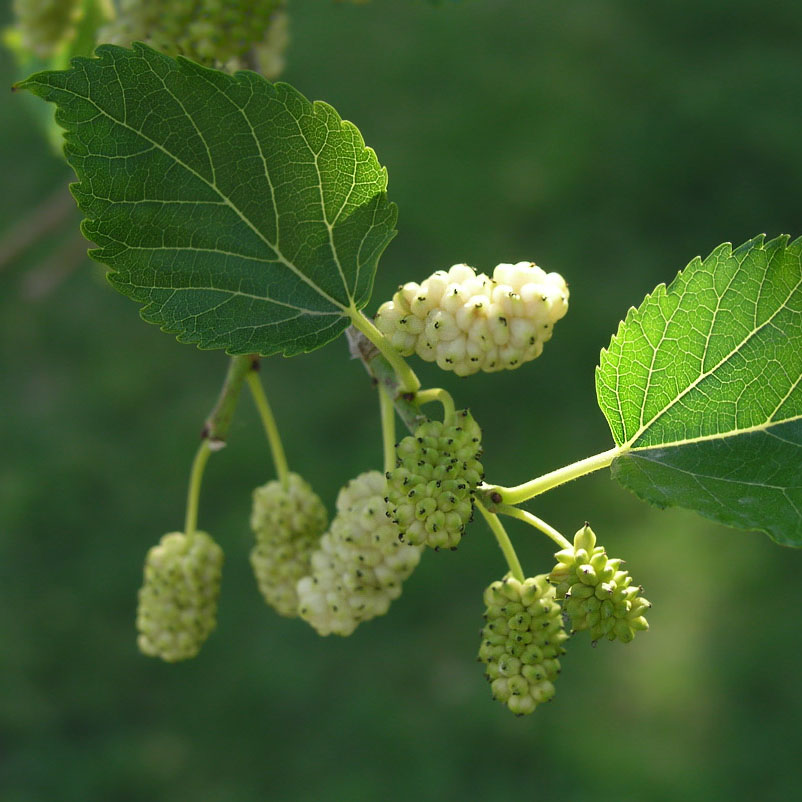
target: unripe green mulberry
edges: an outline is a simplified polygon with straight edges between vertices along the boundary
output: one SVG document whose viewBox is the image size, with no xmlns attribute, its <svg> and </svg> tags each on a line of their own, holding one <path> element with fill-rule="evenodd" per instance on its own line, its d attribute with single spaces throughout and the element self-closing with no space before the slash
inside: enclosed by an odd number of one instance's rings
<svg viewBox="0 0 802 802">
<path fill-rule="evenodd" d="M 139 0 L 121 0 L 117 17 L 99 32 L 99 40 L 128 47 L 134 41 L 142 41 L 171 55 L 182 55 L 204 64 L 223 66 L 231 70 L 245 67 L 243 60 L 254 47 L 263 46 L 271 39 L 270 27 L 281 18 L 279 25 L 283 31 L 287 21 L 282 17 L 283 0 L 160 0 L 156 2 L 143 2 Z M 270 47 L 284 46 L 287 37 L 274 35 Z"/>
<path fill-rule="evenodd" d="M 144 568 L 144 582 L 139 594 L 137 621 L 139 649 L 146 655 L 161 657 L 164 661 L 172 662 L 194 657 L 216 625 L 216 613 L 220 587 L 223 551 L 206 532 L 196 531 L 191 535 L 175 532 L 164 535 L 158 544 L 148 551 Z"/>
<path fill-rule="evenodd" d="M 311 555 L 327 525 L 327 514 L 324 504 L 300 475 L 290 472 L 286 489 L 280 481 L 271 481 L 254 490 L 251 524 L 257 542 L 250 554 L 250 561 L 263 597 L 279 614 L 289 617 L 298 616 L 298 601 L 296 586 L 299 579 L 310 573 Z"/>
<path fill-rule="evenodd" d="M 378 470 L 360 474 L 341 490 L 337 500 L 337 515 L 311 558 L 311 574 L 298 581 L 299 614 L 321 634 L 350 635 L 359 623 L 386 613 L 392 600 L 400 595 L 403 581 L 410 575 L 420 559 L 421 548 L 399 542 L 397 526 L 388 518 L 385 497 L 385 477 Z"/>
<path fill-rule="evenodd" d="M 481 429 L 467 410 L 461 410 L 448 422 L 426 421 L 410 436 L 405 437 L 397 446 L 397 467 L 387 474 L 387 496 L 393 518 L 398 526 L 404 541 L 414 545 L 424 544 L 433 548 L 455 548 L 460 541 L 466 525 L 472 517 L 475 489 L 482 479 L 483 469 L 479 459 L 481 452 Z"/>
<path fill-rule="evenodd" d="M 546 341 L 551 338 L 554 324 L 566 314 L 569 294 L 564 279 L 557 273 L 546 273 L 531 261 L 497 265 L 491 278 L 464 264 L 453 265 L 448 271 L 437 271 L 419 285 L 413 282 L 403 285 L 391 300 L 380 307 L 375 318 L 376 326 L 404 357 L 416 353 L 425 361 L 436 361 L 440 368 L 464 377 L 480 371 L 490 372 L 514 368 L 539 356 Z"/>
<path fill-rule="evenodd" d="M 563 626 L 560 606 L 555 600 L 555 591 L 544 574 L 521 582 L 509 576 L 502 580 L 493 582 L 484 593 L 486 623 L 483 629 L 478 659 L 487 665 L 486 676 L 490 682 L 494 698 L 506 704 L 512 712 L 519 715 L 532 713 L 537 705 L 550 700 L 555 692 L 553 683 L 560 670 L 559 658 L 565 651 L 562 645 L 568 637 Z"/>
<path fill-rule="evenodd" d="M 16 21 L 15 29 L 18 33 L 21 46 L 43 59 L 51 57 L 63 43 L 71 40 L 75 34 L 76 26 L 82 15 L 82 0 L 15 0 L 13 5 Z"/>
<path fill-rule="evenodd" d="M 605 638 L 629 643 L 638 631 L 648 629 L 648 623 L 643 614 L 652 604 L 641 595 L 643 588 L 631 584 L 632 580 L 628 572 L 621 569 L 622 560 L 608 558 L 603 547 L 596 545 L 596 536 L 587 524 L 575 534 L 573 547 L 556 552 L 557 564 L 549 576 L 549 580 L 556 585 L 556 597 L 564 602 L 564 608 L 574 631 L 589 630 L 593 642 Z"/>
</svg>

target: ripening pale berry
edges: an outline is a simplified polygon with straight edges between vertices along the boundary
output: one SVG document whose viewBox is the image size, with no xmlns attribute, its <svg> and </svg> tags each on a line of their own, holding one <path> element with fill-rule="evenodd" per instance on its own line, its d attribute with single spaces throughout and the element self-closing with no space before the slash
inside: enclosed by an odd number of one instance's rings
<svg viewBox="0 0 802 802">
<path fill-rule="evenodd" d="M 129 47 L 133 41 L 141 41 L 170 55 L 182 55 L 204 64 L 225 67 L 231 71 L 245 67 L 244 60 L 255 47 L 275 49 L 286 45 L 286 19 L 283 15 L 284 0 L 156 0 L 150 3 L 139 0 L 120 0 L 117 16 L 98 33 L 100 41 Z M 275 22 L 279 27 L 271 35 L 271 27 Z M 261 59 L 266 61 L 267 54 L 263 52 Z"/>
<path fill-rule="evenodd" d="M 250 67 L 246 64 L 233 64 L 233 69 L 246 68 L 257 68 L 261 75 L 270 80 L 274 80 L 283 72 L 285 64 L 285 54 L 289 41 L 289 17 L 282 4 L 271 16 L 269 25 L 262 40 L 254 44 L 252 52 L 256 67 Z"/>
<path fill-rule="evenodd" d="M 32 52 L 39 58 L 46 59 L 52 56 L 64 42 L 70 41 L 75 36 L 75 28 L 82 15 L 82 0 L 14 0 L 15 32 L 20 36 L 20 44 L 23 48 Z"/>
<path fill-rule="evenodd" d="M 492 278 L 464 264 L 453 265 L 448 271 L 437 271 L 420 284 L 412 282 L 401 286 L 391 300 L 380 306 L 375 318 L 376 326 L 404 357 L 415 353 L 426 361 L 435 361 L 440 368 L 465 376 L 481 371 L 490 372 L 514 368 L 539 356 L 545 342 L 551 338 L 554 324 L 567 313 L 569 292 L 563 278 L 557 273 L 546 273 L 532 262 L 496 265 Z"/>
<path fill-rule="evenodd" d="M 551 699 L 555 692 L 553 683 L 560 671 L 559 657 L 565 652 L 563 644 L 568 637 L 564 629 L 560 606 L 555 600 L 555 591 L 544 574 L 521 582 L 509 576 L 502 580 L 493 582 L 484 593 L 486 623 L 482 631 L 479 658 L 487 667 L 486 673 L 494 698 L 506 704 L 511 711 L 519 715 L 532 713 L 538 705 Z"/>
<path fill-rule="evenodd" d="M 603 638 L 631 642 L 637 631 L 649 629 L 644 613 L 652 604 L 642 596 L 642 588 L 631 584 L 632 580 L 628 572 L 621 569 L 622 560 L 608 558 L 603 547 L 596 545 L 596 536 L 587 524 L 576 533 L 572 547 L 555 553 L 557 563 L 548 578 L 556 587 L 556 598 L 563 601 L 563 606 L 574 631 L 589 630 L 591 639 L 595 642 Z"/>
<path fill-rule="evenodd" d="M 337 514 L 311 558 L 311 573 L 298 581 L 299 615 L 321 635 L 350 635 L 361 622 L 386 613 L 392 600 L 400 595 L 403 583 L 419 562 L 422 548 L 399 542 L 397 527 L 387 515 L 387 503 L 384 497 L 386 481 L 383 473 L 372 471 L 359 475 L 340 491 L 337 501 Z"/>
<path fill-rule="evenodd" d="M 194 657 L 216 625 L 216 613 L 220 587 L 223 551 L 206 532 L 195 531 L 191 536 L 177 531 L 164 535 L 158 544 L 148 551 L 144 568 L 144 582 L 139 592 L 139 601 L 137 617 L 138 647 L 144 654 L 172 662 Z"/>
<path fill-rule="evenodd" d="M 403 541 L 415 545 L 426 545 L 433 548 L 455 548 L 460 541 L 466 525 L 472 517 L 475 489 L 482 479 L 483 469 L 479 459 L 481 455 L 481 429 L 467 410 L 461 410 L 448 422 L 426 421 L 410 436 L 405 437 L 397 446 L 397 467 L 387 474 L 387 496 L 393 521 L 397 522 Z"/>
<path fill-rule="evenodd" d="M 327 514 L 324 504 L 300 475 L 290 472 L 286 489 L 280 481 L 274 480 L 254 490 L 251 523 L 256 542 L 250 554 L 250 561 L 263 597 L 279 614 L 289 617 L 298 616 L 298 602 L 296 587 L 298 580 L 310 573 L 311 555 L 327 525 Z"/>
</svg>

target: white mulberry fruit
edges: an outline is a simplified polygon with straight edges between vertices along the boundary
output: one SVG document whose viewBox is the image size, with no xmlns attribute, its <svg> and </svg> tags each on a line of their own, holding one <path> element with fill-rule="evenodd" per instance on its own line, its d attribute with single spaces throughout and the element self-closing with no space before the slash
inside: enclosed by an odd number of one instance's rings
<svg viewBox="0 0 802 802">
<path fill-rule="evenodd" d="M 545 342 L 551 338 L 554 324 L 567 313 L 569 292 L 564 279 L 555 272 L 547 273 L 531 261 L 513 264 L 502 263 L 495 267 L 492 278 L 464 264 L 453 265 L 448 271 L 438 271 L 419 284 L 413 282 L 403 285 L 388 302 L 382 304 L 375 317 L 376 326 L 404 357 L 416 353 L 426 361 L 435 361 L 440 368 L 464 377 L 480 371 L 491 372 L 515 368 L 539 356 Z"/>
<path fill-rule="evenodd" d="M 387 474 L 387 495 L 392 518 L 398 525 L 403 541 L 415 545 L 424 544 L 433 548 L 455 548 L 460 541 L 466 525 L 472 518 L 476 486 L 482 481 L 483 469 L 478 459 L 481 454 L 481 430 L 467 409 L 456 412 L 454 420 L 447 423 L 436 421 L 426 421 L 410 436 L 405 437 L 397 446 L 397 467 Z"/>
<path fill-rule="evenodd" d="M 560 606 L 555 600 L 555 591 L 544 574 L 521 582 L 509 576 L 502 580 L 493 582 L 484 593 L 486 623 L 482 631 L 482 640 L 479 652 L 479 660 L 487 665 L 486 673 L 494 698 L 506 704 L 511 711 L 519 715 L 532 713 L 538 705 L 551 699 L 555 692 L 553 683 L 560 671 L 559 658 L 565 651 L 562 645 L 568 637 L 563 625 Z"/>
<path fill-rule="evenodd" d="M 399 542 L 398 528 L 387 515 L 387 503 L 384 497 L 386 482 L 384 475 L 376 470 L 361 474 L 340 491 L 337 501 L 337 514 L 311 558 L 311 574 L 299 580 L 297 587 L 299 614 L 321 635 L 335 634 L 349 636 L 361 622 L 386 613 L 391 602 L 401 594 L 402 584 L 419 562 L 422 548 Z"/>
<path fill-rule="evenodd" d="M 556 587 L 556 598 L 564 601 L 564 609 L 575 631 L 589 630 L 591 639 L 595 642 L 603 638 L 627 643 L 633 640 L 636 632 L 648 629 L 648 623 L 643 614 L 652 604 L 641 595 L 643 588 L 631 585 L 632 579 L 628 572 L 621 569 L 622 560 L 608 558 L 604 548 L 596 545 L 596 535 L 587 523 L 574 537 L 573 546 L 555 553 L 557 563 L 548 578 Z"/>
<path fill-rule="evenodd" d="M 296 473 L 289 473 L 287 488 L 277 479 L 255 489 L 250 522 L 256 542 L 250 554 L 250 561 L 261 593 L 267 603 L 283 616 L 293 617 L 298 615 L 297 581 L 310 573 L 311 556 L 328 524 L 325 506 L 306 481 Z"/>
<path fill-rule="evenodd" d="M 223 551 L 206 532 L 197 531 L 190 535 L 175 532 L 164 535 L 158 544 L 148 551 L 144 568 L 144 582 L 140 591 L 137 617 L 138 647 L 144 654 L 172 662 L 194 657 L 216 625 L 216 613 L 220 587 Z"/>
</svg>

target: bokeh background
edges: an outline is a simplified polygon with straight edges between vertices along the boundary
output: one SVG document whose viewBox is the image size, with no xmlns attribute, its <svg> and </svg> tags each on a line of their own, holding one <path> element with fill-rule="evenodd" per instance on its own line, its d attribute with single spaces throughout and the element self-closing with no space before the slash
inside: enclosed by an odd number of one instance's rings
<svg viewBox="0 0 802 802">
<path fill-rule="evenodd" d="M 165 532 L 181 527 L 187 475 L 202 420 L 215 399 L 227 362 L 220 352 L 200 352 L 140 322 L 135 305 L 106 287 L 99 268 L 76 256 L 76 214 L 0 271 L 0 797 L 6 802 L 202 802 L 529 799 L 553 802 L 799 798 L 802 553 L 777 547 L 761 534 L 725 529 L 684 511 L 653 511 L 601 473 L 539 498 L 535 510 L 569 536 L 587 517 L 612 555 L 621 555 L 652 601 L 651 630 L 629 646 L 571 641 L 555 701 L 520 720 L 492 700 L 476 659 L 484 587 L 506 569 L 489 532 L 478 519 L 457 553 L 428 553 L 387 616 L 362 625 L 350 639 L 320 638 L 302 622 L 281 619 L 263 604 L 250 574 L 248 517 L 251 489 L 273 475 L 251 400 L 244 395 L 226 449 L 209 463 L 200 520 L 227 552 L 218 628 L 195 661 L 171 666 L 140 656 L 135 647 L 134 614 L 144 552 Z M 611 438 L 595 401 L 592 371 L 626 309 L 700 253 L 762 233 L 802 235 L 802 4 L 745 0 L 582 0 L 561 4 L 520 0 L 466 0 L 440 3 L 382 0 L 363 5 L 291 1 L 293 39 L 284 77 L 310 97 L 324 99 L 357 124 L 388 170 L 401 231 L 382 260 L 371 311 L 401 283 L 462 260 L 488 271 L 498 262 L 531 259 L 568 277 L 572 306 L 540 359 L 513 372 L 459 379 L 417 362 L 424 384 L 446 386 L 483 424 L 488 479 L 511 485 L 611 446 Z M 377 402 L 362 369 L 340 340 L 304 358 L 266 360 L 264 373 L 293 467 L 309 479 L 330 507 L 345 480 L 381 463 Z M 37 132 L 29 98 L 0 94 L 0 235 L 15 229 L 71 175 Z M 514 522 L 509 529 L 529 574 L 550 569 L 551 542 Z M 18 79 L 7 53 L 0 53 L 0 86 Z"/>
</svg>

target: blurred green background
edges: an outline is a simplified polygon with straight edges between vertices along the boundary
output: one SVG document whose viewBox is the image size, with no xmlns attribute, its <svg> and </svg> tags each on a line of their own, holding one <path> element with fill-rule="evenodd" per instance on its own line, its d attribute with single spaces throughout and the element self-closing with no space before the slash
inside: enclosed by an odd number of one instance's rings
<svg viewBox="0 0 802 802">
<path fill-rule="evenodd" d="M 775 546 L 763 535 L 724 529 L 687 512 L 651 510 L 600 473 L 544 496 L 533 509 L 569 535 L 588 518 L 611 554 L 622 556 L 652 602 L 651 631 L 629 645 L 570 642 L 555 702 L 520 720 L 491 700 L 476 655 L 484 587 L 506 569 L 489 532 L 477 519 L 458 553 L 428 553 L 387 616 L 362 625 L 350 639 L 320 638 L 302 622 L 281 619 L 263 604 L 250 574 L 248 518 L 251 488 L 271 478 L 270 462 L 250 399 L 244 396 L 226 449 L 210 461 L 200 519 L 228 553 L 218 627 L 196 661 L 166 666 L 135 650 L 134 614 L 144 552 L 165 532 L 181 527 L 187 474 L 199 431 L 225 371 L 225 356 L 184 346 L 139 320 L 136 306 L 106 287 L 97 266 L 74 260 L 77 215 L 0 271 L 0 798 L 5 802 L 64 801 L 465 800 L 784 800 L 800 798 L 802 554 Z M 799 2 L 583 0 L 562 4 L 517 0 L 468 0 L 440 3 L 381 0 L 362 6 L 292 1 L 292 39 L 285 79 L 355 122 L 388 169 L 401 231 L 382 260 L 371 311 L 403 282 L 463 260 L 486 271 L 498 262 L 531 259 L 566 276 L 572 291 L 570 311 L 539 360 L 513 372 L 459 379 L 416 361 L 423 384 L 442 384 L 475 413 L 485 432 L 485 464 L 490 481 L 514 484 L 612 445 L 594 397 L 593 366 L 628 307 L 699 254 L 760 233 L 802 235 L 802 11 Z M 293 467 L 308 478 L 331 508 L 339 485 L 381 462 L 376 400 L 363 371 L 340 340 L 304 358 L 266 360 L 264 372 Z M 15 228 L 70 175 L 33 125 L 32 100 L 4 93 L 0 102 L 0 237 Z M 509 528 L 529 574 L 550 569 L 551 543 L 514 522 Z M 5 87 L 19 76 L 3 52 L 0 70 Z"/>
</svg>

